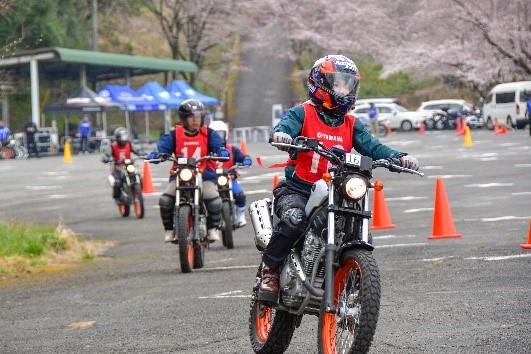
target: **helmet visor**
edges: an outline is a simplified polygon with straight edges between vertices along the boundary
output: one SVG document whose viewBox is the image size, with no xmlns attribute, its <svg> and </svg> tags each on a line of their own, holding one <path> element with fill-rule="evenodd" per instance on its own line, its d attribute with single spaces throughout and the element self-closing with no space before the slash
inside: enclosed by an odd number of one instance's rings
<svg viewBox="0 0 531 354">
<path fill-rule="evenodd" d="M 124 130 L 125 131 L 121 131 L 118 136 L 118 140 L 124 142 L 122 141 L 126 141 L 129 140 L 129 136 L 128 132 Z"/>
<path fill-rule="evenodd" d="M 223 141 L 226 141 L 227 136 L 225 135 L 227 135 L 225 131 L 217 130 L 216 133 L 220 136 Z"/>
<path fill-rule="evenodd" d="M 333 93 L 338 97 L 346 97 L 350 96 L 357 97 L 359 88 L 359 80 L 357 76 L 352 73 L 336 72 L 334 73 L 326 74 L 325 76 L 328 86 Z"/>
</svg>

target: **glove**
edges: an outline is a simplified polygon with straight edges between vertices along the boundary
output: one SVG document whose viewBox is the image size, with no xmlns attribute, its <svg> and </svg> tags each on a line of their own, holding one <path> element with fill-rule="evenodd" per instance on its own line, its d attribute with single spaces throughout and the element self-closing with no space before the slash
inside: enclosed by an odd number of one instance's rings
<svg viewBox="0 0 531 354">
<path fill-rule="evenodd" d="M 400 157 L 400 163 L 402 167 L 410 169 L 417 171 L 419 168 L 419 164 L 418 160 L 414 157 L 406 155 L 407 156 L 404 156 Z"/>
<path fill-rule="evenodd" d="M 250 156 L 248 155 L 246 155 L 243 160 L 243 165 L 246 166 L 251 166 L 252 164 L 252 160 Z"/>
<path fill-rule="evenodd" d="M 292 138 L 289 134 L 282 132 L 275 132 L 272 137 L 272 141 L 278 143 L 282 143 L 289 144 L 291 143 L 293 139 Z M 290 149 L 286 147 L 276 147 L 280 150 L 284 151 L 288 151 Z"/>
<path fill-rule="evenodd" d="M 231 157 L 230 156 L 230 154 L 228 150 L 224 148 L 221 148 L 220 151 L 219 156 L 225 158 Z"/>
<path fill-rule="evenodd" d="M 150 160 L 157 159 L 159 157 L 159 153 L 155 151 L 148 153 L 146 157 L 146 159 Z"/>
</svg>

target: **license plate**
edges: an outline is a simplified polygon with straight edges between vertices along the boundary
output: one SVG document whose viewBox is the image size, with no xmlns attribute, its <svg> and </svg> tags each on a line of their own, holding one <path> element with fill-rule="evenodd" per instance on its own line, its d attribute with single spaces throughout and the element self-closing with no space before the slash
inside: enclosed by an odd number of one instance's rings
<svg viewBox="0 0 531 354">
<path fill-rule="evenodd" d="M 359 167 L 361 163 L 361 155 L 357 154 L 347 153 L 345 156 L 345 160 L 346 164 L 353 166 Z"/>
<path fill-rule="evenodd" d="M 187 158 L 183 157 L 179 157 L 177 161 L 178 164 L 187 164 Z"/>
<path fill-rule="evenodd" d="M 216 174 L 223 174 L 223 168 L 217 168 L 216 170 Z"/>
</svg>

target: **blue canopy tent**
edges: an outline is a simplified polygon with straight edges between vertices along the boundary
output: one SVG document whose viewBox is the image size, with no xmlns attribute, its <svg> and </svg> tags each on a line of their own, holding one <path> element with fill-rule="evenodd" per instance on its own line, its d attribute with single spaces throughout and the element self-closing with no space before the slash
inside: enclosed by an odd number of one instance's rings
<svg viewBox="0 0 531 354">
<path fill-rule="evenodd" d="M 98 95 L 110 101 L 124 105 L 125 109 L 126 126 L 127 130 L 131 132 L 131 129 L 129 119 L 129 111 L 167 111 L 167 105 L 161 102 L 154 96 L 148 97 L 142 96 L 127 85 L 105 85 L 98 93 Z"/>
<path fill-rule="evenodd" d="M 165 112 L 165 118 L 164 122 L 165 132 L 169 131 L 169 127 L 171 123 L 170 118 L 169 110 L 178 108 L 183 99 L 179 99 L 172 95 L 157 82 L 153 81 L 146 83 L 141 87 L 136 92 L 149 100 L 154 98 L 164 105 L 166 105 L 167 109 Z M 146 126 L 148 126 L 148 116 L 146 112 Z"/>
<path fill-rule="evenodd" d="M 193 98 L 197 99 L 206 105 L 211 106 L 219 106 L 219 100 L 213 97 L 207 96 L 191 87 L 186 81 L 182 80 L 174 80 L 167 86 L 167 90 L 175 97 L 182 100 Z"/>
</svg>

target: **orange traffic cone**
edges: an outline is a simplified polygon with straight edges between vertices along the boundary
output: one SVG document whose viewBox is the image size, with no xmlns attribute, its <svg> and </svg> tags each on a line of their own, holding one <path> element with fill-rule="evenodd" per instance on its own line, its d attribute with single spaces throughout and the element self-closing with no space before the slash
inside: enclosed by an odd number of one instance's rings
<svg viewBox="0 0 531 354">
<path fill-rule="evenodd" d="M 279 182 L 279 176 L 277 175 L 275 175 L 273 179 L 273 181 L 272 186 L 274 190 L 277 186 Z"/>
<path fill-rule="evenodd" d="M 525 244 L 520 244 L 520 246 L 524 249 L 531 249 L 531 223 L 530 221 L 529 227 L 528 238 L 528 242 Z"/>
<path fill-rule="evenodd" d="M 255 158 L 258 165 L 258 166 L 263 167 L 264 167 L 263 161 L 262 161 L 261 157 L 258 156 Z"/>
<path fill-rule="evenodd" d="M 246 147 L 246 142 L 244 141 L 243 140 L 240 144 L 240 149 L 243 154 L 246 155 L 248 154 L 247 145 Z"/>
<path fill-rule="evenodd" d="M 425 133 L 425 125 L 423 121 L 421 121 L 419 127 L 419 133 L 420 135 L 424 135 Z"/>
<path fill-rule="evenodd" d="M 455 227 L 451 211 L 449 206 L 443 181 L 441 178 L 437 178 L 436 182 L 435 199 L 435 205 L 433 217 L 433 222 L 432 235 L 427 238 L 429 239 L 458 238 L 462 237 L 462 234 L 458 234 Z"/>
<path fill-rule="evenodd" d="M 143 172 L 143 185 L 142 192 L 145 193 L 152 193 L 156 192 L 152 182 L 152 178 L 151 173 L 150 166 L 148 161 L 144 161 Z"/>
<path fill-rule="evenodd" d="M 467 124 L 465 123 L 462 117 L 461 117 L 457 119 L 456 124 L 456 136 L 460 136 L 465 135 L 466 131 Z"/>
<path fill-rule="evenodd" d="M 372 215 L 373 225 L 369 228 L 372 230 L 387 229 L 391 229 L 397 227 L 392 222 L 386 203 L 384 197 L 383 186 L 382 181 L 376 180 L 374 190 L 375 190 L 374 194 L 373 217 Z"/>
</svg>

